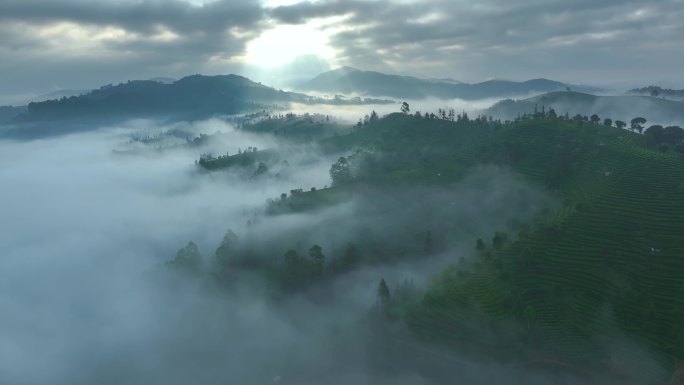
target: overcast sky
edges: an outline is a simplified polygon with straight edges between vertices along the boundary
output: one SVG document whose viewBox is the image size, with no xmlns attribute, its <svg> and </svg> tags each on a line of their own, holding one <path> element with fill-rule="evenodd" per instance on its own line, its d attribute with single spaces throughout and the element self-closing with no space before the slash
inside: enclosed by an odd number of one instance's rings
<svg viewBox="0 0 684 385">
<path fill-rule="evenodd" d="M 0 103 L 58 89 L 87 89 L 110 83 L 161 76 L 177 78 L 194 73 L 214 74 L 239 73 L 278 86 L 342 65 L 365 69 L 429 77 L 447 77 L 470 82 L 496 78 L 519 80 L 542 77 L 570 82 L 624 87 L 656 83 L 684 89 L 684 0 L 477 0 L 331 0 L 309 1 L 283 0 L 98 0 L 0 0 Z"/>
</svg>

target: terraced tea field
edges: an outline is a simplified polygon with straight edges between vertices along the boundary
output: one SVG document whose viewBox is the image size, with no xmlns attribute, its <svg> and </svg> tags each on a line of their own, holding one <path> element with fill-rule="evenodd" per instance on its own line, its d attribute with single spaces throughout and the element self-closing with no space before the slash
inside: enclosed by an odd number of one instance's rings
<svg viewBox="0 0 684 385">
<path fill-rule="evenodd" d="M 550 120 L 528 120 L 500 129 L 493 140 L 501 145 L 483 150 L 481 159 L 489 158 L 502 148 L 515 148 L 515 156 L 510 165 L 531 180 L 545 185 L 563 200 L 563 206 L 554 217 L 498 251 L 489 246 L 477 256 L 469 267 L 457 266 L 440 278 L 419 306 L 408 312 L 407 320 L 416 333 L 430 339 L 456 345 L 489 345 L 481 332 L 496 330 L 500 346 L 524 353 L 517 357 L 523 362 L 543 358 L 602 371 L 626 372 L 626 357 L 644 354 L 659 365 L 645 365 L 642 374 L 660 384 L 673 369 L 673 358 L 684 355 L 684 162 L 675 156 L 656 152 L 640 146 L 640 137 L 633 133 L 591 124 L 580 125 Z"/>
</svg>

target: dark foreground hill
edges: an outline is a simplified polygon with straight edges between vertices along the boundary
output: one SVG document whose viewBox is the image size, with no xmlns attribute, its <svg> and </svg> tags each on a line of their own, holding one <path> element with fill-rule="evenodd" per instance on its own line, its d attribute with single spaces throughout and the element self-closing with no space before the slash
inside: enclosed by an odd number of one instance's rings
<svg viewBox="0 0 684 385">
<path fill-rule="evenodd" d="M 652 122 L 656 122 L 663 125 L 676 124 L 681 125 L 684 121 L 684 102 L 663 99 L 647 96 L 598 96 L 575 92 L 554 92 L 522 100 L 513 100 L 509 99 L 499 102 L 487 110 L 487 114 L 510 121 L 520 115 L 534 113 L 535 108 L 540 111 L 544 108 L 548 110 L 553 108 L 559 116 L 567 113 L 571 117 L 577 114 L 588 116 L 595 114 L 602 118 L 610 118 L 614 120 L 622 120 L 627 122 L 634 117 L 641 116 Z"/>
<path fill-rule="evenodd" d="M 460 83 L 452 80 L 424 79 L 408 76 L 390 75 L 372 71 L 363 71 L 348 67 L 343 67 L 322 74 L 300 86 L 300 90 L 333 93 L 370 95 L 409 99 L 420 99 L 430 97 L 445 99 L 451 99 L 456 98 L 468 100 L 526 95 L 554 91 L 564 90 L 568 87 L 589 92 L 596 90 L 588 87 L 581 87 L 545 79 L 537 79 L 520 82 L 501 80 L 493 80 L 474 84 Z"/>
</svg>

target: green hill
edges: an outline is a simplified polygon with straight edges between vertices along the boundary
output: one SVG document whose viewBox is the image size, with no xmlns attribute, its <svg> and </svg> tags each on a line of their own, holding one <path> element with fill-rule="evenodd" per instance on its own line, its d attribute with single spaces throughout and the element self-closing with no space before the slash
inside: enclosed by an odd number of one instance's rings
<svg viewBox="0 0 684 385">
<path fill-rule="evenodd" d="M 529 226 L 514 224 L 508 235 L 500 234 L 496 241 L 487 241 L 471 262 L 456 264 L 443 273 L 420 301 L 395 305 L 394 312 L 408 324 L 413 333 L 427 340 L 479 355 L 549 368 L 621 376 L 634 383 L 664 383 L 673 369 L 673 358 L 684 357 L 684 210 L 684 162 L 677 154 L 650 151 L 643 136 L 612 127 L 551 118 L 525 119 L 507 125 L 482 119 L 454 122 L 394 114 L 368 127 L 323 141 L 329 149 L 357 151 L 348 161 L 354 165 L 353 181 L 341 185 L 348 190 L 369 184 L 390 186 L 444 184 L 457 180 L 473 165 L 494 163 L 515 170 L 531 183 L 543 186 L 563 204 L 550 219 Z M 641 354 L 646 361 L 636 372 L 631 361 Z M 322 195 L 322 191 L 298 195 L 301 208 L 302 197 Z"/>
<path fill-rule="evenodd" d="M 684 102 L 668 100 L 647 96 L 598 96 L 576 92 L 553 92 L 523 100 L 513 100 L 509 99 L 501 101 L 486 110 L 487 114 L 503 119 L 511 120 L 522 114 L 532 114 L 537 108 L 540 112 L 543 107 L 547 110 L 554 109 L 558 115 L 567 114 L 571 117 L 577 114 L 589 116 L 596 114 L 602 118 L 607 118 L 629 122 L 633 117 L 642 116 L 652 122 L 665 125 L 674 124 L 681 124 L 684 120 Z"/>
<path fill-rule="evenodd" d="M 265 214 L 275 216 L 290 212 L 314 211 L 351 200 L 368 203 L 365 210 L 374 212 L 372 221 L 355 232 L 345 231 L 343 222 L 328 223 L 337 243 L 350 243 L 343 255 L 330 254 L 329 264 L 315 263 L 291 250 L 284 261 L 267 257 L 284 252 L 296 239 L 318 242 L 292 230 L 283 232 L 281 241 L 270 242 L 265 258 L 256 258 L 253 250 L 248 268 L 262 269 L 286 291 L 324 284 L 353 269 L 452 252 L 450 239 L 473 239 L 471 259 L 453 255 L 453 264 L 436 277 L 427 292 L 417 295 L 413 290 L 394 288 L 391 298 L 383 289 L 386 322 L 406 326 L 412 337 L 427 343 L 421 349 L 437 345 L 479 359 L 589 377 L 603 383 L 603 378 L 625 383 L 664 384 L 684 354 L 684 158 L 675 151 L 654 150 L 648 136 L 600 124 L 568 120 L 541 113 L 506 124 L 483 116 L 472 119 L 463 114 L 452 121 L 396 113 L 317 141 L 322 152 L 346 154 L 331 167 L 332 187 L 308 191 L 296 189 L 270 200 Z M 485 196 L 485 188 L 496 188 L 511 196 L 506 208 L 498 206 L 494 212 L 485 200 L 466 214 L 454 209 L 455 188 L 460 182 Z M 270 162 L 270 151 L 257 151 L 211 161 L 210 169 Z M 482 234 L 476 216 L 503 218 L 504 225 L 494 234 Z M 486 172 L 486 165 L 520 176 L 527 188 L 508 181 L 493 185 L 489 179 L 502 178 L 502 173 Z M 382 339 L 402 338 L 396 334 L 383 332 Z M 540 209 L 527 210 L 532 199 Z M 271 130 L 273 122 L 258 127 Z"/>
</svg>

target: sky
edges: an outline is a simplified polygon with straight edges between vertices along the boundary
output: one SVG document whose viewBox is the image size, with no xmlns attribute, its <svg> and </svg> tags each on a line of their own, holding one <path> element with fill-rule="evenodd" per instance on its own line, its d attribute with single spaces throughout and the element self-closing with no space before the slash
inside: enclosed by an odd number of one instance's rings
<svg viewBox="0 0 684 385">
<path fill-rule="evenodd" d="M 495 78 L 518 80 L 542 77 L 568 82 L 625 88 L 653 84 L 684 88 L 684 73 L 680 70 L 684 54 L 684 0 L 590 0 L 481 0 L 476 2 L 461 0 L 262 0 L 99 0 L 0 0 L 0 104 L 15 102 L 58 89 L 89 89 L 112 83 L 158 77 L 179 78 L 186 75 L 238 73 L 273 86 L 287 88 L 328 69 L 346 65 L 361 69 L 474 82 Z"/>
</svg>

